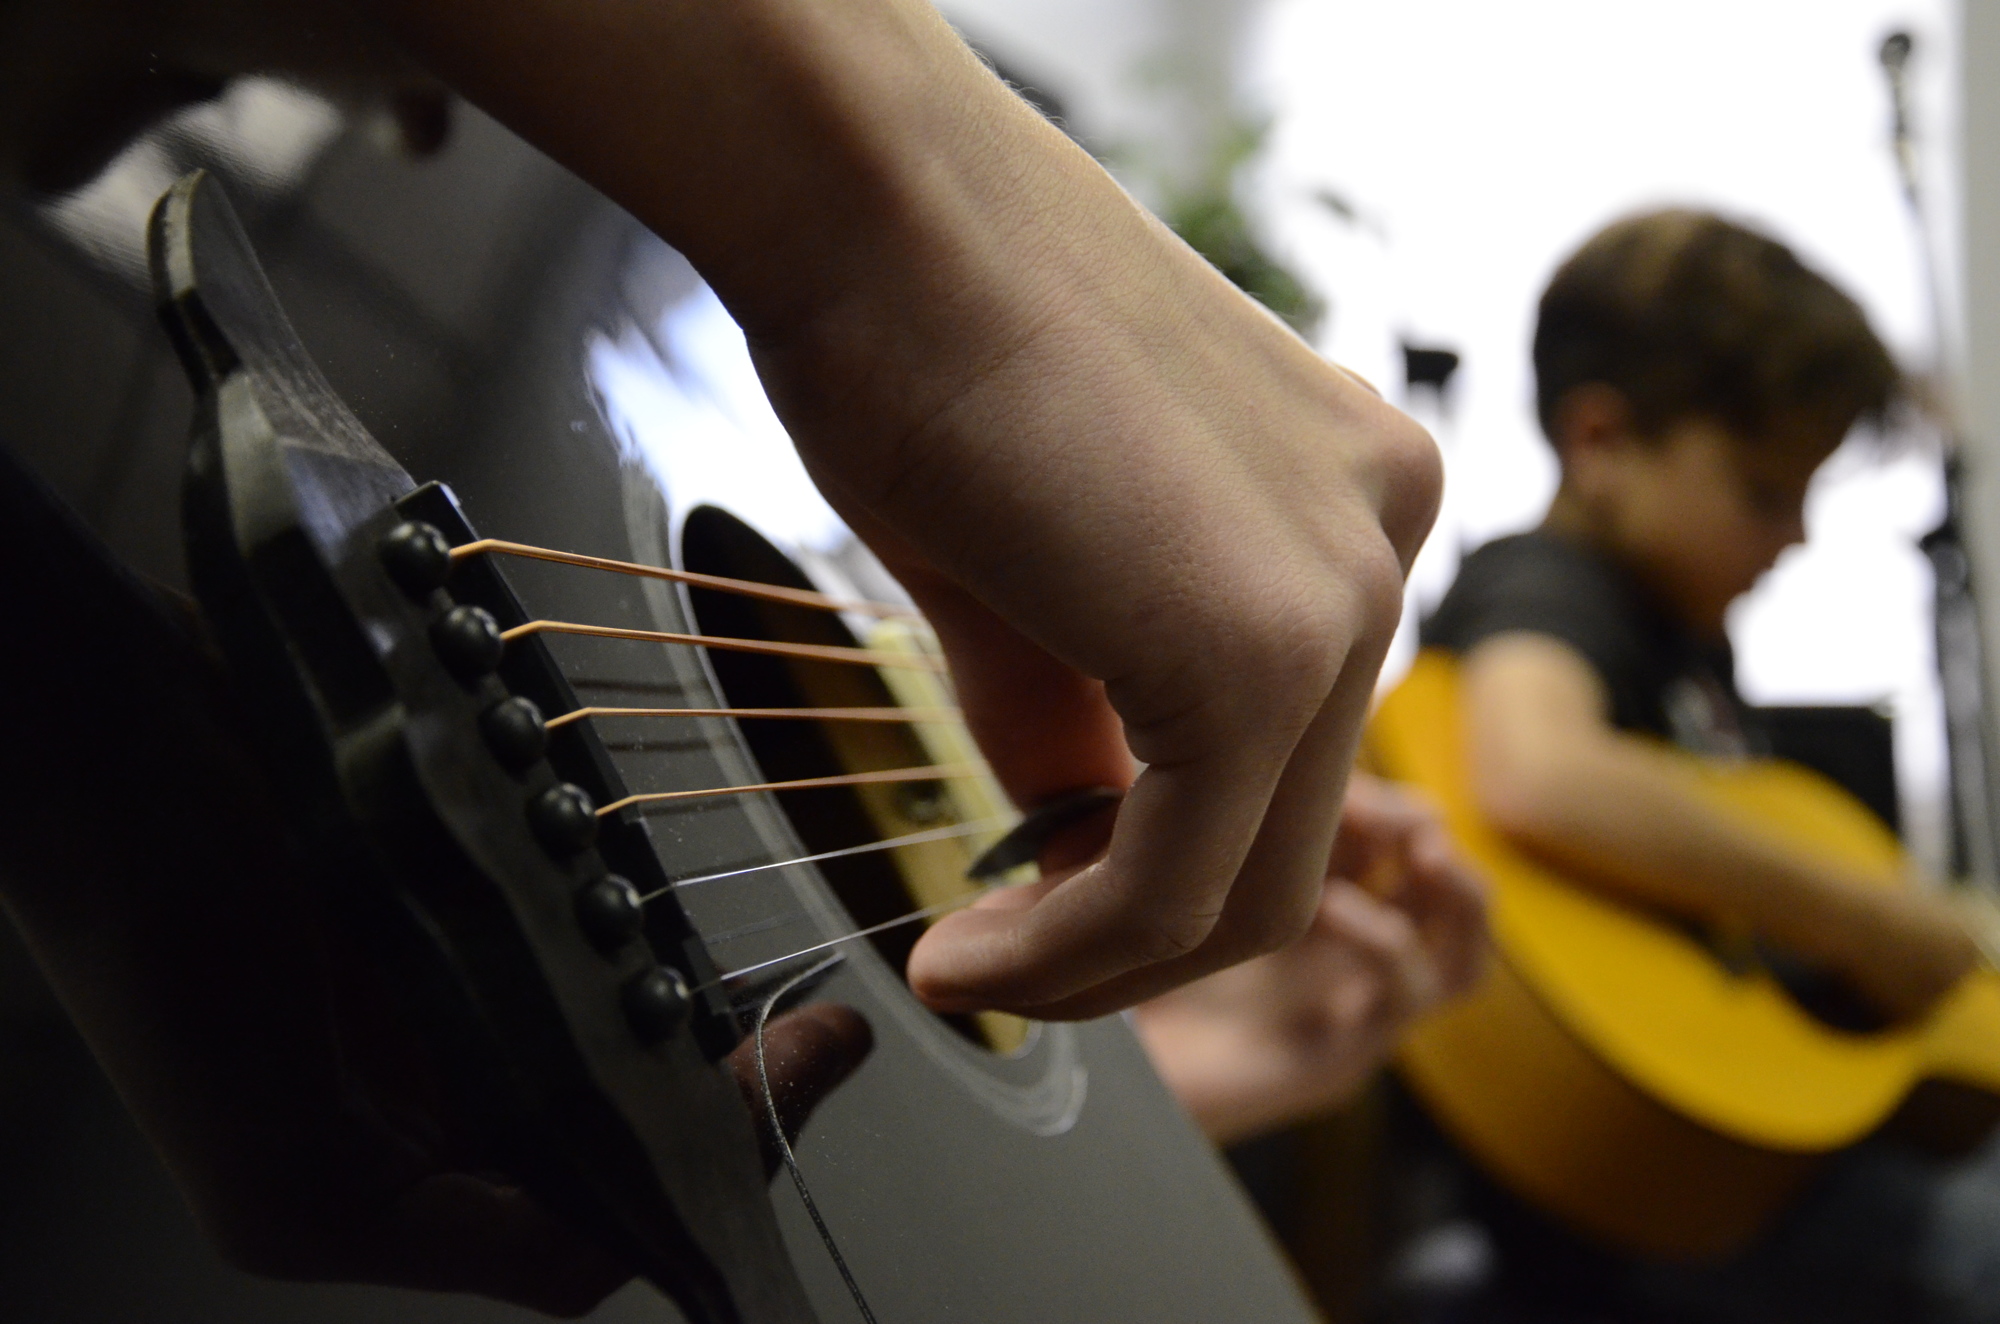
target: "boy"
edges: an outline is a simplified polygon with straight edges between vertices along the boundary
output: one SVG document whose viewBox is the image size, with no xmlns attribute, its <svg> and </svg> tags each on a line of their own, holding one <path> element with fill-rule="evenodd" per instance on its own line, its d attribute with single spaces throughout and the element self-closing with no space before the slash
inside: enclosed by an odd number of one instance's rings
<svg viewBox="0 0 2000 1324">
<path fill-rule="evenodd" d="M 1619 221 L 1592 239 L 1559 269 L 1543 297 L 1534 348 L 1540 421 L 1562 464 L 1560 488 L 1541 526 L 1473 552 L 1421 637 L 1461 656 L 1466 739 L 1474 794 L 1488 819 L 1520 844 L 1637 902 L 1700 920 L 1745 924 L 1777 949 L 1838 975 L 1889 1020 L 1919 1015 L 1973 965 L 1978 953 L 1950 905 L 1924 890 L 1888 890 L 1752 835 L 1689 794 L 1655 737 L 1712 757 L 1760 752 L 1758 725 L 1734 689 L 1724 611 L 1803 535 L 1802 509 L 1809 478 L 1858 420 L 1880 416 L 1897 390 L 1897 369 L 1853 302 L 1773 240 L 1703 212 L 1665 211 Z M 1864 1319 L 1894 1302 L 1898 1317 L 1975 1318 L 1920 1284 L 1922 1244 L 1871 1260 L 1807 1231 L 1835 1208 L 1876 1210 L 1873 1245 L 1894 1239 L 1877 1180 L 1840 1163 L 1769 1244 L 1716 1274 L 1629 1275 L 1617 1309 L 1649 1314 L 1671 1297 L 1676 1317 L 1735 1318 L 1751 1280 L 1773 1292 L 1756 1317 L 1783 1318 L 1816 1283 Z M 1847 1317 L 1818 1302 L 1816 1318 Z"/>
</svg>

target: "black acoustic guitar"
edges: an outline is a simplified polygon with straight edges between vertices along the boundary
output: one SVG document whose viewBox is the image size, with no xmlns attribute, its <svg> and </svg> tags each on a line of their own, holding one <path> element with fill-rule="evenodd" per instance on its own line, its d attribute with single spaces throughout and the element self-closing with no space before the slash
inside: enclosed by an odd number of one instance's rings
<svg viewBox="0 0 2000 1324">
<path fill-rule="evenodd" d="M 431 861 L 430 895 L 404 864 L 381 920 L 386 959 L 418 972 L 432 1033 L 461 1035 L 465 1079 L 493 1084 L 490 1135 L 524 1181 L 678 1297 L 689 1319 L 851 1319 L 857 1309 L 796 1195 L 757 1174 L 750 1114 L 713 1067 L 771 981 L 837 950 L 843 959 L 818 994 L 856 1006 L 876 1030 L 875 1054 L 819 1111 L 797 1145 L 800 1173 L 879 1320 L 1288 1320 L 1311 1315 L 1225 1169 L 1167 1096 L 1120 1020 L 1068 1027 L 935 1018 L 911 998 L 899 971 L 918 913 L 953 903 L 939 861 L 964 858 L 994 830 L 919 709 L 940 704 L 919 632 L 899 644 L 881 609 L 828 611 L 826 600 L 895 602 L 856 548 L 826 545 L 799 561 L 757 530 L 759 494 L 783 477 L 691 428 L 677 460 L 646 452 L 633 413 L 651 399 L 661 418 L 715 396 L 713 374 L 674 341 L 672 322 L 705 297 L 687 264 L 620 211 L 489 121 L 465 110 L 445 152 L 412 164 L 283 90 L 252 83 L 231 99 L 242 115 L 189 119 L 129 151 L 90 190 L 10 217 L 0 287 L 35 312 L 0 334 L 13 447 L 57 481 L 121 552 L 160 579 L 180 581 L 176 503 L 194 410 L 151 314 L 142 207 L 184 169 L 205 166 L 242 202 L 243 238 L 199 240 L 200 188 L 183 195 L 184 234 L 163 219 L 158 273 L 174 297 L 198 293 L 206 260 L 221 318 L 181 302 L 180 344 L 204 390 L 191 492 L 191 559 L 205 599 L 251 591 L 279 638 L 240 634 L 232 653 L 276 659 L 289 632 L 361 622 L 329 655 L 373 656 L 389 678 L 322 667 L 318 726 L 292 711 L 290 779 L 364 809 L 362 850 Z M 280 436 L 292 410 L 334 439 L 300 423 L 283 474 L 228 469 L 231 375 Z M 900 709 L 901 721 L 787 721 L 741 716 L 559 719 L 581 710 Z M 398 1300 L 296 1290 L 258 1318 L 394 1318 Z M 278 332 L 226 272 L 254 248 L 298 336 Z M 264 562 L 244 555 L 272 482 L 291 493 L 293 529 Z M 604 1318 L 674 1318 L 664 1298 L 621 1294 Z M 555 560 L 465 550 L 485 539 L 568 554 Z M 579 558 L 673 571 L 678 579 L 596 569 Z M 186 1299 L 161 1311 L 227 1319 L 229 1310 Z M 632 929 L 624 886 L 652 898 Z M 241 387 L 240 366 L 255 360 L 263 386 Z M 285 557 L 316 556 L 320 584 Z M 719 649 L 667 638 L 779 645 Z M 452 1318 L 512 1316 L 466 1304 Z"/>
</svg>

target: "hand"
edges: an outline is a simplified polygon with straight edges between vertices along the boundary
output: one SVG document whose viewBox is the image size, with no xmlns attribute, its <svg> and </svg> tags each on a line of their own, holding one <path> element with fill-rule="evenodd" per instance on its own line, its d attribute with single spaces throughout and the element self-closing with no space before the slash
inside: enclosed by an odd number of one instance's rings
<svg viewBox="0 0 2000 1324">
<path fill-rule="evenodd" d="M 1228 1145 L 1301 1120 L 1341 1104 L 1374 1072 L 1408 1026 L 1439 1003 L 1472 987 L 1487 955 L 1483 885 L 1456 857 L 1435 816 L 1404 792 L 1359 774 L 1352 780 L 1319 911 L 1306 935 L 1282 950 L 1141 1004 L 1133 1023 L 1162 1077 L 1215 1143 Z"/>
<path fill-rule="evenodd" d="M 1860 883 L 1852 892 L 1851 923 L 1838 967 L 1855 988 L 1896 1023 L 1911 1021 L 1931 1011 L 1981 960 L 1981 949 L 1975 936 L 1991 919 L 1979 910 L 1965 906 L 1932 885 L 1917 882 L 1905 887 L 1877 890 Z"/>
<path fill-rule="evenodd" d="M 998 81 L 923 0 L 749 0 L 577 6 L 569 1 L 369 0 L 365 7 L 442 77 L 620 202 L 687 254 L 743 326 L 773 402 L 826 495 L 908 586 L 940 631 L 972 727 L 1010 792 L 1025 805 L 1080 786 L 1132 784 L 1107 855 L 1081 871 L 943 919 L 917 945 L 908 970 L 916 992 L 941 1011 L 1000 1006 L 1045 1017 L 1093 1017 L 1295 939 L 1312 923 L 1356 735 L 1399 612 L 1402 578 L 1433 518 L 1440 482 L 1437 451 L 1420 428 L 1310 349 L 1137 207 L 1095 163 Z"/>
</svg>

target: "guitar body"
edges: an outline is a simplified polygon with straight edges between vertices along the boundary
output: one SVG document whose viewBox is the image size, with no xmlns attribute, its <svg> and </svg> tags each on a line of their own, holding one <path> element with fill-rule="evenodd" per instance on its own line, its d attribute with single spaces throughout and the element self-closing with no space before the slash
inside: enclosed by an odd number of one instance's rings
<svg viewBox="0 0 2000 1324">
<path fill-rule="evenodd" d="M 1506 1185 L 1583 1232 L 1640 1254 L 1685 1260 L 1720 1256 L 1743 1246 L 1796 1191 L 1819 1157 L 1865 1137 L 1894 1114 L 1920 1082 L 1937 1081 L 2000 1097 L 2000 977 L 1978 970 L 1920 1022 L 1870 1034 L 1841 1031 L 1809 1015 L 1761 965 L 1726 962 L 1695 935 L 1570 880 L 1518 850 L 1481 819 L 1471 794 L 1459 722 L 1456 662 L 1428 651 L 1379 710 L 1369 729 L 1368 751 L 1380 773 L 1421 787 L 1443 810 L 1454 838 L 1493 882 L 1493 926 L 1500 959 L 1478 991 L 1420 1026 L 1399 1057 L 1404 1076 L 1447 1130 Z M 1689 784 L 1719 808 L 1795 846 L 1858 866 L 1894 885 L 1902 865 L 1894 836 L 1846 793 L 1803 767 L 1774 761 L 1712 766 L 1688 759 Z"/>
<path fill-rule="evenodd" d="M 230 189 L 278 295 L 333 388 L 409 474 L 449 484 L 480 534 L 628 561 L 682 564 L 696 509 L 758 505 L 779 480 L 762 457 L 698 425 L 704 383 L 664 345 L 663 326 L 700 291 L 687 264 L 617 208 L 501 128 L 464 107 L 441 155 L 410 163 L 325 108 L 257 119 L 254 97 L 239 111 L 145 143 L 113 166 L 114 183 L 38 211 L 17 203 L 0 228 L 0 288 L 17 315 L 0 335 L 0 381 L 8 396 L 7 444 L 50 479 L 125 558 L 166 584 L 185 583 L 176 525 L 191 406 L 145 291 L 145 211 L 183 169 L 207 167 Z M 858 941 L 821 996 L 856 1006 L 876 1032 L 872 1058 L 817 1111 L 798 1144 L 799 1163 L 842 1253 L 881 1321 L 1308 1321 L 1313 1315 L 1225 1167 L 1163 1088 L 1122 1020 L 1075 1026 L 950 1025 L 917 1005 L 885 953 Z M 843 935 L 857 926 L 833 871 L 796 864 L 687 890 L 684 907 L 721 965 L 743 967 Z M 647 816 L 651 839 L 670 878 L 768 864 L 809 854 L 808 833 L 778 798 L 744 795 Z M 552 649 L 583 704 L 719 706 L 729 687 L 700 652 L 611 641 L 561 640 Z M 705 718 L 668 727 L 605 729 L 605 745 L 633 791 L 761 782 L 759 755 L 733 721 Z M 676 586 L 525 562 L 507 572 L 532 616 L 662 631 L 699 628 L 698 610 Z M 238 1285 L 218 1271 L 195 1297 L 179 1264 L 147 1300 L 165 1313 L 212 1319 L 432 1319 L 433 1303 L 399 1294 Z M 819 1319 L 852 1319 L 855 1307 L 784 1178 L 772 1193 L 785 1245 Z M 639 1287 L 603 1307 L 604 1319 L 675 1319 L 671 1304 Z M 508 1308 L 453 1301 L 449 1319 L 516 1319 Z M 638 435 L 679 407 L 692 420 L 661 428 L 665 451 Z M 709 560 L 700 570 L 747 573 L 753 566 Z M 152 1244 L 128 1228 L 119 1244 Z"/>
</svg>

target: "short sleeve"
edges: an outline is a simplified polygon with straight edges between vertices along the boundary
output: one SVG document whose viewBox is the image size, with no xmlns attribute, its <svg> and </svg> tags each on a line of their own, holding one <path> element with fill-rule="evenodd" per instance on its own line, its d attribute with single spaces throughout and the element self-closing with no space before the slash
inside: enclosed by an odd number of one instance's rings
<svg viewBox="0 0 2000 1324">
<path fill-rule="evenodd" d="M 1546 534 L 1530 533 L 1496 540 L 1468 555 L 1450 591 L 1423 625 L 1419 640 L 1424 644 L 1464 655 L 1486 639 L 1512 631 L 1546 635 L 1573 649 L 1591 665 L 1611 692 L 1614 724 L 1627 728 L 1653 728 L 1659 724 L 1658 694 L 1661 653 L 1659 631 L 1638 588 L 1623 571 L 1583 548 Z"/>
</svg>

